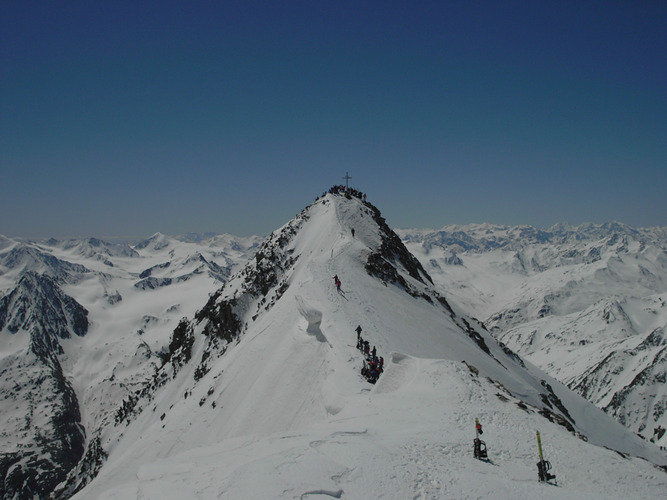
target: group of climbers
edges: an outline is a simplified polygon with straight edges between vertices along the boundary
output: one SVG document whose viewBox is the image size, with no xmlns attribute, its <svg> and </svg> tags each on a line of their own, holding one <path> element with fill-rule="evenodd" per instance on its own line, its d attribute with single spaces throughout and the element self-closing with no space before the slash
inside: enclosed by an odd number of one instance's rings
<svg viewBox="0 0 667 500">
<path fill-rule="evenodd" d="M 383 371 L 384 359 L 377 356 L 377 351 L 374 345 L 371 350 L 369 341 L 363 339 L 361 335 L 362 328 L 359 324 L 355 330 L 357 334 L 357 349 L 363 353 L 364 357 L 364 362 L 361 371 L 361 375 L 370 383 L 375 384 L 377 380 Z M 333 278 L 337 291 L 341 294 L 341 281 L 336 273 Z"/>
<path fill-rule="evenodd" d="M 362 329 L 360 325 L 356 328 L 357 336 L 357 349 L 361 351 L 364 355 L 364 362 L 361 371 L 361 375 L 370 383 L 375 384 L 380 375 L 382 374 L 384 361 L 383 357 L 378 357 L 375 345 L 371 350 L 369 342 L 361 337 L 361 333 Z"/>
<path fill-rule="evenodd" d="M 355 197 L 364 201 L 366 201 L 366 194 L 356 189 L 344 186 L 345 185 L 334 185 L 329 191 L 330 194 L 343 194 L 348 195 L 352 197 Z"/>
<path fill-rule="evenodd" d="M 378 357 L 375 345 L 372 350 L 368 341 L 364 340 L 361 336 L 362 329 L 360 325 L 356 328 L 357 336 L 357 348 L 364 354 L 364 360 L 361 375 L 370 383 L 375 384 L 380 375 L 382 374 L 384 361 L 383 357 Z M 335 185 L 329 191 L 330 194 L 344 194 L 348 198 L 352 196 L 365 201 L 367 196 L 358 190 L 341 185 Z M 341 293 L 341 281 L 337 274 L 332 277 L 336 288 L 337 292 Z M 355 230 L 351 229 L 352 237 L 355 237 Z"/>
</svg>

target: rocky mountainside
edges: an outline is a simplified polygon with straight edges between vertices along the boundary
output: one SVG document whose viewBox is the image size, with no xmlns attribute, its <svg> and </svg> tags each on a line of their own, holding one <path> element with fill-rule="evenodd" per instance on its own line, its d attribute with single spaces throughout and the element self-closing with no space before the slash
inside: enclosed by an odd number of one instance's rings
<svg viewBox="0 0 667 500">
<path fill-rule="evenodd" d="M 664 430 L 667 425 L 667 391 L 664 384 L 667 371 L 667 341 L 665 334 L 667 317 L 667 228 L 635 228 L 617 222 L 600 225 L 588 224 L 577 226 L 559 224 L 545 231 L 527 226 L 510 227 L 485 224 L 446 227 L 439 231 L 399 231 L 408 247 L 420 260 L 441 289 L 472 314 L 477 314 L 498 339 L 585 397 L 646 439 L 666 445 Z"/>
<path fill-rule="evenodd" d="M 3 356 L 0 362 L 0 392 L 3 402 L 0 408 L 3 415 L 2 450 L 0 454 L 0 475 L 5 479 L 0 484 L 0 493 L 3 498 L 18 498 L 45 497 L 82 458 L 85 442 L 85 433 L 82 428 L 80 409 L 76 394 L 61 365 L 60 358 L 64 351 L 61 342 L 73 336 L 84 336 L 89 328 L 88 311 L 71 297 L 65 294 L 56 282 L 47 275 L 26 271 L 12 291 L 0 299 L 0 330 L 14 338 L 2 340 Z"/>
<path fill-rule="evenodd" d="M 87 454 L 104 454 L 92 437 L 95 431 L 107 425 L 125 396 L 155 372 L 168 348 L 169 334 L 182 315 L 192 315 L 197 304 L 224 282 L 238 263 L 245 261 L 259 239 L 222 236 L 191 243 L 160 235 L 161 248 L 108 243 L 97 239 L 31 242 L 0 237 L 0 416 L 4 423 L 0 441 L 0 498 L 45 498 Z"/>
</svg>

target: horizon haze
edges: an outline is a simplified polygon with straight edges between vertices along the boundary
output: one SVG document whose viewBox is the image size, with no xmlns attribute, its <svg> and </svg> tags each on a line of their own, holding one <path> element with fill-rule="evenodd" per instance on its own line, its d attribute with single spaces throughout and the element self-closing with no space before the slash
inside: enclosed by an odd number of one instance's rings
<svg viewBox="0 0 667 500">
<path fill-rule="evenodd" d="M 431 227 L 482 222 L 547 228 L 556 223 L 602 223 L 615 220 L 637 227 L 667 226 L 667 140 L 667 4 L 656 2 L 446 2 L 338 2 L 330 4 L 296 1 L 283 5 L 267 2 L 184 3 L 175 1 L 94 3 L 75 1 L 62 5 L 39 0 L 0 4 L 0 235 L 33 239 L 80 237 L 142 237 L 156 233 L 216 232 L 243 236 L 268 234 L 349 173 L 350 185 L 368 194 L 393 227 Z"/>
</svg>

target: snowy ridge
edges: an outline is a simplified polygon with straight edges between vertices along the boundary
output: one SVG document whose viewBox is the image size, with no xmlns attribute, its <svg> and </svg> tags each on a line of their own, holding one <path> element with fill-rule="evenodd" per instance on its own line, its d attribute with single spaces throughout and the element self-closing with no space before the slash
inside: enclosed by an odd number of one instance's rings
<svg viewBox="0 0 667 500">
<path fill-rule="evenodd" d="M 548 498 L 620 497 L 632 493 L 653 494 L 665 488 L 667 476 L 652 464 L 666 464 L 665 456 L 550 377 L 498 344 L 479 322 L 467 316 L 432 287 L 430 276 L 381 222 L 376 208 L 355 198 L 328 194 L 271 235 L 245 268 L 230 278 L 191 319 L 182 321 L 172 335 L 164 364 L 149 383 L 136 393 L 114 426 L 106 426 L 95 440 L 105 451 L 97 477 L 77 494 L 76 498 L 180 498 L 193 496 L 235 498 L 383 497 L 468 498 L 496 494 L 503 497 L 539 494 Z M 541 428 L 549 456 L 567 480 L 563 490 L 550 492 L 536 483 L 534 431 Z M 374 387 L 360 377 L 361 355 L 354 346 L 356 325 L 387 360 L 386 370 Z M 471 452 L 475 415 L 487 425 L 493 465 L 475 462 Z M 583 464 L 605 480 L 592 484 Z M 87 483 L 81 476 L 70 478 L 69 487 Z M 619 481 L 640 477 L 635 489 Z M 334 274 L 343 282 L 339 292 L 333 284 Z M 619 450 L 625 457 L 590 443 Z"/>
</svg>

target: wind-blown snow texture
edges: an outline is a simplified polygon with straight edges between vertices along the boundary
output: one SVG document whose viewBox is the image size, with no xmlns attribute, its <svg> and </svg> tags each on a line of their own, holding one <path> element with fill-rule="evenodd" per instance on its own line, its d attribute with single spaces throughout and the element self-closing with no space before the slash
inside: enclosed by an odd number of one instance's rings
<svg viewBox="0 0 667 500">
<path fill-rule="evenodd" d="M 97 291 L 79 302 L 85 306 L 104 299 L 106 314 L 119 316 L 128 300 L 154 302 L 142 333 L 95 332 L 95 326 L 70 353 L 69 372 L 86 402 L 83 418 L 87 432 L 85 456 L 57 489 L 58 496 L 82 498 L 433 498 L 522 498 L 538 495 L 547 498 L 643 498 L 662 494 L 667 486 L 664 454 L 495 341 L 483 326 L 433 288 L 431 277 L 388 227 L 375 207 L 356 198 L 327 194 L 265 240 L 250 261 L 215 292 L 199 281 L 198 287 L 184 288 L 194 280 L 176 281 L 170 259 L 154 258 L 135 279 L 173 278 L 157 287 L 120 286 L 120 280 L 106 280 L 105 298 Z M 356 348 L 356 326 L 385 359 L 385 372 L 373 386 L 359 375 L 363 357 Z M 538 484 L 535 433 L 539 429 L 560 487 Z M 479 462 L 472 457 L 475 416 L 483 422 L 490 463 Z M 165 311 L 164 294 L 175 286 L 182 305 L 188 294 L 198 295 L 176 309 L 185 316 L 176 327 L 174 314 Z M 137 252 L 166 252 L 161 235 L 132 249 Z M 104 389 L 116 406 L 104 405 L 94 397 L 96 383 Z M 116 364 L 111 371 L 105 360 L 109 351 Z M 333 284 L 334 274 L 343 282 L 339 293 Z M 126 385 L 113 385 L 119 377 Z M 198 299 L 196 313 L 190 306 Z"/>
</svg>

